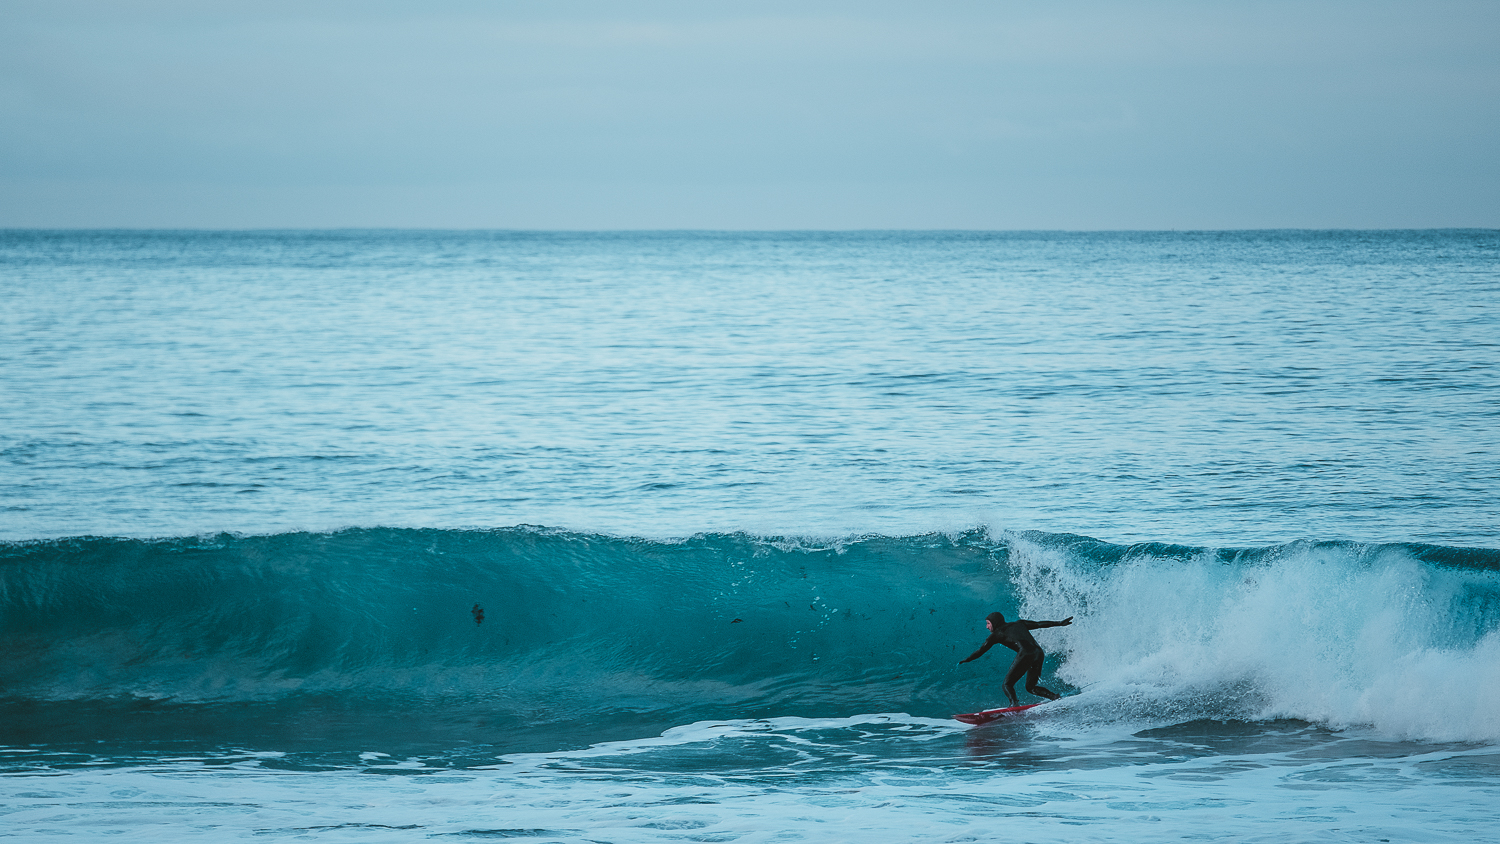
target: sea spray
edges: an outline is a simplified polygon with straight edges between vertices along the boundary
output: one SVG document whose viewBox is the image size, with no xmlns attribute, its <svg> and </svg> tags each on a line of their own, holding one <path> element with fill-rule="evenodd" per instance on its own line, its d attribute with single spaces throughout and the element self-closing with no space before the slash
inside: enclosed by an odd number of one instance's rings
<svg viewBox="0 0 1500 844">
<path fill-rule="evenodd" d="M 1142 717 L 1157 709 L 1173 716 L 1257 720 L 1293 718 L 1337 728 L 1365 726 L 1396 738 L 1480 742 L 1500 740 L 1500 569 L 1495 552 L 1422 546 L 1302 542 L 1262 549 L 1234 550 L 1148 545 L 1125 548 L 1082 539 L 1030 534 L 1010 537 L 1008 564 L 1025 614 L 1036 618 L 1076 612 L 1080 620 L 1064 632 L 1067 657 L 1058 675 L 1066 682 L 1118 700 Z"/>
</svg>

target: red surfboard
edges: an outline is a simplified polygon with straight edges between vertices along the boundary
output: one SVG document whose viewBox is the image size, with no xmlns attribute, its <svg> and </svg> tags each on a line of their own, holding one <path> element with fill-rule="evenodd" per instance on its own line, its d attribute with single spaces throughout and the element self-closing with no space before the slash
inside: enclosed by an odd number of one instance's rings
<svg viewBox="0 0 1500 844">
<path fill-rule="evenodd" d="M 957 714 L 952 716 L 955 720 L 974 725 L 983 725 L 1002 718 L 1015 715 L 1042 704 L 1030 704 L 1018 706 L 988 710 L 976 713 Z"/>
</svg>

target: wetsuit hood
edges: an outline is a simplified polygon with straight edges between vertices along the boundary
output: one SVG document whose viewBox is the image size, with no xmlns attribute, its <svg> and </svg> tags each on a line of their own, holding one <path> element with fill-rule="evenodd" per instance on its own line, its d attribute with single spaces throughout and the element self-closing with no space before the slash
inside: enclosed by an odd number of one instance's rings
<svg viewBox="0 0 1500 844">
<path fill-rule="evenodd" d="M 987 622 L 990 622 L 994 630 L 998 631 L 1006 622 L 1004 615 L 999 612 L 993 612 L 986 617 Z"/>
</svg>

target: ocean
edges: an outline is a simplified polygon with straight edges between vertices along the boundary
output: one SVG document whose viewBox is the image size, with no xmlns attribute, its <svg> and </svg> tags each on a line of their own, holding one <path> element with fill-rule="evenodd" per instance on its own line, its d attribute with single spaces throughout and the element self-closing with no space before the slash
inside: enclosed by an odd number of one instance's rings
<svg viewBox="0 0 1500 844">
<path fill-rule="evenodd" d="M 12 840 L 696 842 L 1500 841 L 1500 231 L 830 232 L 50 231 L 0 230 L 0 835 Z M 990 614 L 1075 623 L 1036 631 L 1055 702 L 977 729 L 950 715 L 1003 705 L 1004 649 L 965 665 Z"/>
</svg>

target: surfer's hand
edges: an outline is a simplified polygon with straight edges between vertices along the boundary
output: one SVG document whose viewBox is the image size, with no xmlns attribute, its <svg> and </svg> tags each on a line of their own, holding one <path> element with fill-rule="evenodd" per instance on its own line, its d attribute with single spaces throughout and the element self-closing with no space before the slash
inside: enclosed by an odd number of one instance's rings
<svg viewBox="0 0 1500 844">
<path fill-rule="evenodd" d="M 1069 616 L 1059 623 L 1059 626 L 1067 626 L 1072 624 L 1073 617 Z"/>
</svg>

